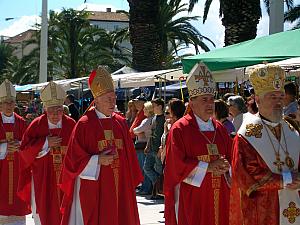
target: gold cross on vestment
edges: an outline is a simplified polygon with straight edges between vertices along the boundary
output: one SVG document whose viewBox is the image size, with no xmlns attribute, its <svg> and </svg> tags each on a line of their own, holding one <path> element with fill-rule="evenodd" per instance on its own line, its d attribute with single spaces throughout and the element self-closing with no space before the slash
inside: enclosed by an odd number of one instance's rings
<svg viewBox="0 0 300 225">
<path fill-rule="evenodd" d="M 14 183 L 14 152 L 9 151 L 6 157 L 6 158 L 8 162 L 8 197 L 9 205 L 12 205 L 13 203 L 13 193 L 14 185 L 17 185 L 15 184 Z M 12 132 L 7 132 L 5 133 L 7 142 L 13 141 L 14 139 L 14 133 Z"/>
<path fill-rule="evenodd" d="M 282 167 L 285 163 L 284 162 L 280 160 L 280 155 L 278 154 L 276 154 L 276 161 L 272 163 L 277 167 L 277 168 L 279 172 L 282 172 Z"/>
<path fill-rule="evenodd" d="M 287 217 L 288 221 L 292 224 L 295 223 L 297 217 L 300 216 L 300 209 L 295 206 L 297 205 L 293 202 L 290 202 L 289 205 L 290 206 L 286 209 L 284 209 L 283 214 L 284 217 Z"/>
<path fill-rule="evenodd" d="M 104 138 L 106 139 L 98 141 L 98 145 L 99 151 L 101 151 L 106 148 L 110 146 L 115 145 L 117 149 L 122 149 L 123 147 L 123 140 L 121 139 L 116 139 L 115 140 L 114 135 L 112 130 L 104 130 Z"/>
</svg>

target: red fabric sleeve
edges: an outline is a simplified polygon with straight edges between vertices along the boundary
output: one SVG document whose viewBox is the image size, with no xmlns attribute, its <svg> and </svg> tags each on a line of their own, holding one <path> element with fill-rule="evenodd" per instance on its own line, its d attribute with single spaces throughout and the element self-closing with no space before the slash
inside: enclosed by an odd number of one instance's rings
<svg viewBox="0 0 300 225">
<path fill-rule="evenodd" d="M 236 136 L 234 143 L 234 149 L 233 173 L 237 182 L 239 187 L 249 196 L 252 192 L 256 191 L 277 190 L 281 189 L 282 181 L 282 176 L 278 174 L 272 173 L 258 153 L 253 148 L 244 138 L 240 136 Z"/>
<path fill-rule="evenodd" d="M 129 167 L 131 171 L 130 172 L 132 179 L 133 186 L 134 188 L 138 185 L 143 181 L 143 177 L 141 169 L 140 169 L 136 154 L 136 153 L 133 142 L 132 141 L 130 133 L 129 133 L 127 124 L 125 119 L 119 116 L 115 115 L 119 123 L 123 130 L 125 147 L 126 150 Z"/>
<path fill-rule="evenodd" d="M 25 201 L 30 203 L 31 183 L 31 166 L 38 154 L 41 150 L 45 142 L 46 137 L 48 133 L 48 127 L 45 131 L 44 125 L 42 122 L 45 118 L 41 117 L 35 120 L 29 125 L 24 134 L 23 137 L 20 148 L 20 159 L 19 163 L 20 173 L 18 185 L 18 193 L 19 197 Z M 37 129 L 40 133 L 38 134 L 41 136 L 37 136 Z"/>
</svg>

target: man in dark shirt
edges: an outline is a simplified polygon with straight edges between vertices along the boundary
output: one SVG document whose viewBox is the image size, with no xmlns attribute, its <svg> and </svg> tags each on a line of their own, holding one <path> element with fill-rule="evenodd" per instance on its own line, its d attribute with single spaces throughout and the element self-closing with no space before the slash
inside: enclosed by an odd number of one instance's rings
<svg viewBox="0 0 300 225">
<path fill-rule="evenodd" d="M 79 119 L 79 115 L 80 117 L 79 111 L 76 105 L 75 104 L 75 96 L 71 94 L 67 95 L 67 96 L 65 100 L 65 104 L 68 106 L 69 110 L 71 119 L 72 118 L 76 121 L 80 120 Z"/>
<path fill-rule="evenodd" d="M 147 145 L 147 147 L 145 151 L 146 156 L 144 164 L 144 170 L 146 174 L 150 179 L 152 183 L 153 187 L 153 191 L 151 199 L 158 199 L 160 196 L 157 195 L 157 190 L 159 177 L 162 175 L 162 164 L 160 159 L 157 155 L 161 144 L 161 137 L 164 131 L 164 125 L 165 121 L 164 112 L 164 101 L 158 98 L 151 101 L 153 105 L 155 116 L 153 119 L 152 126 L 152 130 L 151 137 Z"/>
</svg>

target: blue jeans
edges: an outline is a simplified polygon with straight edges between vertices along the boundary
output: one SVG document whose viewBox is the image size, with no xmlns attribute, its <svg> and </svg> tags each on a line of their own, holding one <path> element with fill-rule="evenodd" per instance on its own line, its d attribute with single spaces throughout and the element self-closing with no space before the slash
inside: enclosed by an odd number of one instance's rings
<svg viewBox="0 0 300 225">
<path fill-rule="evenodd" d="M 144 176 L 144 180 L 142 184 L 141 189 L 140 189 L 142 192 L 151 193 L 152 189 L 152 186 L 151 181 L 147 175 L 146 175 L 144 170 L 143 168 L 145 159 L 145 155 L 143 151 L 136 151 L 137 156 L 139 164 L 140 167 L 142 171 Z"/>
<path fill-rule="evenodd" d="M 157 154 L 157 153 L 152 151 L 147 154 L 146 155 L 144 163 L 144 171 L 147 176 L 148 176 L 152 183 L 154 185 L 157 180 L 162 173 L 162 164 L 160 159 L 156 156 Z"/>
</svg>

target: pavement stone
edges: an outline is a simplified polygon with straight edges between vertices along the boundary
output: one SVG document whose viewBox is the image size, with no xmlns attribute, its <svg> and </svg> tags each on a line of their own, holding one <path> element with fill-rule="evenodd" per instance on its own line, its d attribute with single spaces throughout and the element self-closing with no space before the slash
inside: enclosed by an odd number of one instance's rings
<svg viewBox="0 0 300 225">
<path fill-rule="evenodd" d="M 161 213 L 164 209 L 164 201 L 162 200 L 150 200 L 150 196 L 137 196 L 138 209 L 140 218 L 141 225 L 163 225 L 164 223 L 163 213 Z M 26 225 L 35 225 L 31 215 L 27 215 L 26 220 Z"/>
</svg>

